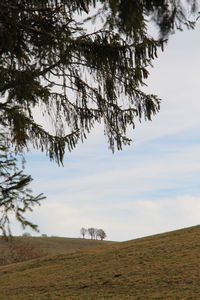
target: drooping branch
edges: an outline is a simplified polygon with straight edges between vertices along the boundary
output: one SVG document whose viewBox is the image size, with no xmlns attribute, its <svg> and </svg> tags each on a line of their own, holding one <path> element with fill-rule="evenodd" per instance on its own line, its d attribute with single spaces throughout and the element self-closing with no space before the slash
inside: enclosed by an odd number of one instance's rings
<svg viewBox="0 0 200 300">
<path fill-rule="evenodd" d="M 104 131 L 108 138 L 110 148 L 114 150 L 116 144 L 118 149 L 131 140 L 126 136 L 128 126 L 135 127 L 135 118 L 151 120 L 153 115 L 159 111 L 161 101 L 154 95 L 147 95 L 141 90 L 149 74 L 149 68 L 156 57 L 159 48 L 163 49 L 164 39 L 177 28 L 185 25 L 193 28 L 193 24 L 186 13 L 189 7 L 193 13 L 197 12 L 196 1 L 182 3 L 178 0 L 123 1 L 93 0 L 84 0 L 85 9 L 81 0 L 48 0 L 36 1 L 4 0 L 0 5 L 0 98 L 0 124 L 7 127 L 13 142 L 19 150 L 30 144 L 46 152 L 49 157 L 61 164 L 66 147 L 71 151 L 79 141 L 85 139 L 96 123 L 104 122 Z M 34 119 L 33 109 L 43 107 L 43 113 L 49 115 L 53 121 L 50 130 L 44 130 Z M 157 24 L 161 33 L 161 39 L 156 40 L 148 35 L 148 23 L 150 19 Z M 96 29 L 92 31 L 92 22 L 96 22 Z M 89 13 L 86 18 L 85 11 Z"/>
<path fill-rule="evenodd" d="M 35 230 L 38 230 L 37 225 L 33 224 L 32 222 L 28 221 L 24 215 L 28 211 L 32 211 L 32 208 L 36 205 L 40 205 L 40 201 L 45 198 L 43 194 L 40 194 L 36 196 L 33 196 L 31 191 L 28 186 L 32 180 L 31 176 L 25 175 L 19 166 L 19 157 L 17 158 L 12 151 L 8 135 L 2 130 L 0 133 L 0 230 L 1 234 L 6 236 L 11 234 L 10 222 L 10 218 L 14 216 L 15 218 L 22 226 L 24 228 L 28 226 Z"/>
</svg>

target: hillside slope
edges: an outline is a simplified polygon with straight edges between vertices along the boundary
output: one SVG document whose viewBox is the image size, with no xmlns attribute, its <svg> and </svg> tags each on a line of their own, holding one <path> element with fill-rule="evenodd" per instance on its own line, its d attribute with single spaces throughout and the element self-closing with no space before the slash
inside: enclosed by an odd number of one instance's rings
<svg viewBox="0 0 200 300">
<path fill-rule="evenodd" d="M 19 240 L 32 245 L 41 250 L 45 253 L 51 255 L 61 254 L 78 250 L 86 248 L 94 247 L 106 243 L 110 243 L 110 241 L 104 241 L 87 239 L 77 238 L 54 237 L 34 237 L 30 236 L 32 237 L 13 237 L 13 239 L 16 243 Z M 1 255 L 1 250 L 4 249 L 8 248 L 8 244 L 10 244 L 5 241 L 6 240 L 0 239 L 0 257 Z"/>
<path fill-rule="evenodd" d="M 109 299 L 145 299 L 200 299 L 200 226 L 193 227 L 172 232 L 126 242 L 109 244 L 104 245 L 85 250 L 80 250 L 69 254 L 53 256 L 3 267 L 0 268 L 0 299 L 4 300 L 15 299 L 19 300 L 38 299 L 64 299 L 69 300 L 74 299 L 78 300 Z"/>
</svg>

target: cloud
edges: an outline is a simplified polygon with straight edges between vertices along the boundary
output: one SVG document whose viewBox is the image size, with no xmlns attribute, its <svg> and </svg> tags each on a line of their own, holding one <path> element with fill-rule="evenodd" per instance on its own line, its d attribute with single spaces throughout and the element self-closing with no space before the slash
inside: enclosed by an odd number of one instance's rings
<svg viewBox="0 0 200 300">
<path fill-rule="evenodd" d="M 131 159 L 129 155 L 124 154 L 117 162 L 114 157 L 108 156 L 102 159 L 98 160 L 92 162 L 87 172 L 87 166 L 80 163 L 78 171 L 76 164 L 73 170 L 72 166 L 59 170 L 55 174 L 50 165 L 44 167 L 38 168 L 40 176 L 46 180 L 37 180 L 33 186 L 37 187 L 37 191 L 44 191 L 49 196 L 52 194 L 59 199 L 65 193 L 65 201 L 77 201 L 78 203 L 82 201 L 92 201 L 93 197 L 107 201 L 118 201 L 123 194 L 126 199 L 132 194 L 137 196 L 153 191 L 159 192 L 160 189 L 181 188 L 182 183 L 184 183 L 184 193 L 186 188 L 191 189 L 198 180 L 198 176 L 200 169 L 200 160 L 199 155 L 200 149 L 200 145 L 187 145 L 180 150 L 179 148 L 171 152 L 169 150 L 160 152 L 158 146 L 154 149 L 158 153 L 151 152 L 143 154 L 137 153 L 135 159 Z M 50 171 L 47 173 L 48 167 Z"/>
<path fill-rule="evenodd" d="M 87 228 L 92 226 L 98 228 L 103 228 L 107 233 L 110 240 L 127 240 L 139 237 L 177 229 L 180 228 L 199 224 L 200 216 L 200 195 L 198 196 L 185 195 L 172 198 L 167 198 L 150 200 L 146 199 L 140 199 L 133 201 L 122 201 L 114 204 L 110 203 L 96 203 L 96 205 L 91 205 L 91 203 L 83 203 L 77 207 L 76 203 L 65 203 L 55 200 L 55 199 L 45 203 L 42 207 L 36 209 L 36 216 L 35 221 L 40 224 L 41 233 L 47 233 L 48 235 L 52 235 L 78 237 L 80 236 L 79 230 L 83 226 Z"/>
<path fill-rule="evenodd" d="M 90 161 L 79 153 L 76 161 L 76 155 L 72 158 L 76 163 L 71 162 L 62 168 L 53 167 L 49 162 L 33 161 L 34 168 L 37 173 L 33 190 L 39 192 L 43 191 L 47 196 L 41 207 L 33 211 L 29 218 L 39 225 L 42 233 L 65 236 L 78 237 L 80 227 L 103 227 L 111 240 L 125 240 L 160 232 L 197 224 L 199 220 L 199 197 L 198 181 L 200 168 L 200 160 L 199 155 L 200 147 L 195 140 L 190 145 L 180 139 L 180 144 L 171 145 L 163 140 L 156 140 L 151 144 L 147 142 L 140 146 L 112 156 L 104 150 L 100 157 L 93 157 Z M 167 151 L 165 148 L 167 143 Z"/>
</svg>

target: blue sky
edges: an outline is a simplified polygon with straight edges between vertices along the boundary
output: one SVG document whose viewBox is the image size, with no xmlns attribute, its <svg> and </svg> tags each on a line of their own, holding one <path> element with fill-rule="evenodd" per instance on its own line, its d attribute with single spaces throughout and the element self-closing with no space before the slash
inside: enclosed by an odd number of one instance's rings
<svg viewBox="0 0 200 300">
<path fill-rule="evenodd" d="M 66 153 L 64 167 L 59 167 L 47 159 L 44 154 L 34 151 L 26 155 L 27 162 L 26 172 L 34 178 L 32 186 L 34 194 L 42 192 L 48 197 L 39 208 L 35 207 L 34 211 L 28 215 L 29 219 L 38 224 L 40 229 L 40 233 L 70 237 L 80 237 L 80 227 L 91 227 L 102 228 L 106 231 L 108 239 L 121 241 L 198 224 L 200 223 L 200 191 L 199 187 L 200 169 L 200 122 L 199 79 L 200 61 L 199 56 L 200 46 L 199 33 L 200 25 L 193 31 L 186 31 L 172 35 L 164 51 L 154 63 L 154 68 L 150 70 L 150 77 L 148 81 L 148 87 L 144 90 L 158 95 L 162 100 L 160 113 L 150 122 L 137 123 L 136 129 L 129 134 L 133 141 L 131 146 L 125 147 L 123 151 L 117 152 L 113 155 L 109 149 L 101 128 L 96 128 L 84 143 L 79 145 L 72 153 Z M 24 231 L 13 221 L 12 233 L 19 235 Z"/>
</svg>

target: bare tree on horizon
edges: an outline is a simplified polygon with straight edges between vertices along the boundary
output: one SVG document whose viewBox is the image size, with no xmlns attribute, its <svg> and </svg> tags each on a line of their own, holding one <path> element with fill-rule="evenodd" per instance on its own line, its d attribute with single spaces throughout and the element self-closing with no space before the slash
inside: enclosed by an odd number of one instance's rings
<svg viewBox="0 0 200 300">
<path fill-rule="evenodd" d="M 102 229 L 98 229 L 96 233 L 96 236 L 100 238 L 102 240 L 106 238 L 107 236 L 104 230 Z"/>
<path fill-rule="evenodd" d="M 80 233 L 82 236 L 84 240 L 86 233 L 87 235 L 87 229 L 83 227 L 80 229 Z"/>
<path fill-rule="evenodd" d="M 92 227 L 91 228 L 87 228 L 89 229 L 87 230 L 89 235 L 90 235 L 91 239 L 95 239 L 95 233 L 96 229 Z"/>
</svg>

